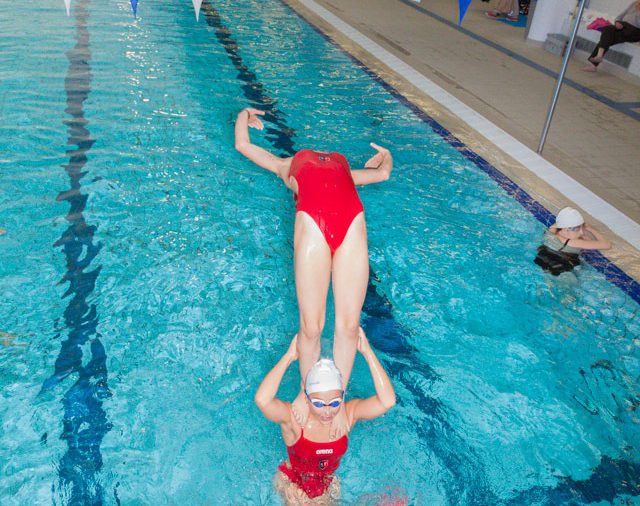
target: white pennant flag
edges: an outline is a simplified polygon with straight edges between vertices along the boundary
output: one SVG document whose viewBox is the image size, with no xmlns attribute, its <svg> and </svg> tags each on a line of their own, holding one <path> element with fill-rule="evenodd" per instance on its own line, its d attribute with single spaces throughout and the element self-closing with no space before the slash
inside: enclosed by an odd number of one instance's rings
<svg viewBox="0 0 640 506">
<path fill-rule="evenodd" d="M 67 16 L 70 16 L 70 8 L 71 0 L 64 0 L 65 5 L 66 9 Z"/>
<path fill-rule="evenodd" d="M 199 14 L 201 6 L 203 0 L 192 0 L 195 13 L 197 21 L 199 21 Z"/>
</svg>

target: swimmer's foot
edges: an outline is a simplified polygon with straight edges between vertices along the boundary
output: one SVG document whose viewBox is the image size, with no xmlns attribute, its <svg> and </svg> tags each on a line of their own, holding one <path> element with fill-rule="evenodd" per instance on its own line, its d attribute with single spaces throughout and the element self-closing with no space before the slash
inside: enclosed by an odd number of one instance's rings
<svg viewBox="0 0 640 506">
<path fill-rule="evenodd" d="M 3 235 L 7 233 L 6 229 L 0 227 L 0 235 Z"/>
<path fill-rule="evenodd" d="M 340 405 L 340 409 L 332 421 L 331 425 L 330 436 L 333 440 L 338 439 L 345 435 L 349 433 L 350 429 L 348 417 L 347 416 L 344 402 Z"/>
<path fill-rule="evenodd" d="M 486 16 L 493 19 L 499 19 L 504 18 L 508 15 L 505 13 L 504 13 L 496 11 L 489 11 L 485 13 Z"/>
<path fill-rule="evenodd" d="M 298 395 L 295 399 L 292 404 L 292 411 L 294 416 L 296 420 L 300 426 L 304 426 L 306 424 L 309 414 L 309 407 L 306 398 L 305 393 L 303 389 L 301 389 Z"/>
<path fill-rule="evenodd" d="M 603 61 L 603 57 L 595 56 L 588 58 L 588 61 L 593 64 L 596 65 L 602 62 Z"/>
</svg>

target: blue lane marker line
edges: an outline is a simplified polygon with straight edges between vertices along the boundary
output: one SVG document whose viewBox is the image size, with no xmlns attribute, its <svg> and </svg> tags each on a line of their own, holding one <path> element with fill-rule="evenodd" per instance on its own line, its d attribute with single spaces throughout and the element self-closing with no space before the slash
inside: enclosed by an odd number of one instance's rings
<svg viewBox="0 0 640 506">
<path fill-rule="evenodd" d="M 277 100 L 271 97 L 257 77 L 244 63 L 239 52 L 238 44 L 233 38 L 229 29 L 223 23 L 218 13 L 212 5 L 209 0 L 202 2 L 201 10 L 205 15 L 206 24 L 215 29 L 215 34 L 218 41 L 225 50 L 232 63 L 238 72 L 238 77 L 244 84 L 242 88 L 243 94 L 251 103 L 253 107 L 265 110 L 265 137 L 277 149 L 280 156 L 293 156 L 296 151 L 294 145 L 295 131 L 287 125 L 284 112 L 277 108 Z M 269 123 L 275 124 L 278 128 L 272 127 Z"/>
<path fill-rule="evenodd" d="M 70 375 L 77 375 L 77 379 L 64 394 L 62 401 L 64 414 L 62 422 L 63 430 L 61 437 L 67 444 L 67 450 L 56 466 L 58 473 L 58 483 L 52 486 L 53 502 L 59 497 L 70 505 L 102 505 L 104 493 L 99 476 L 103 463 L 100 446 L 103 439 L 112 427 L 102 406 L 103 400 L 111 396 L 107 381 L 106 351 L 96 330 L 99 320 L 96 306 L 88 302 L 100 272 L 100 266 L 88 270 L 102 247 L 93 240 L 96 227 L 86 223 L 83 213 L 88 197 L 82 193 L 81 179 L 88 174 L 84 171 L 88 153 L 95 141 L 88 129 L 88 121 L 84 115 L 83 104 L 91 92 L 90 39 L 87 27 L 89 0 L 75 3 L 76 45 L 66 53 L 69 63 L 65 84 L 67 118 L 63 122 L 68 132 L 67 145 L 76 146 L 66 151 L 69 161 L 63 166 L 68 177 L 70 188 L 58 194 L 57 201 L 68 203 L 70 207 L 66 219 L 69 225 L 53 246 L 61 249 L 65 257 L 67 270 L 60 283 L 69 283 L 63 298 L 69 299 L 63 317 L 67 338 L 61 343 L 53 374 L 44 382 L 41 392 L 49 391 Z M 90 357 L 84 359 L 83 352 L 89 342 Z M 46 432 L 40 440 L 46 444 Z"/>
<path fill-rule="evenodd" d="M 532 68 L 556 80 L 558 76 L 558 71 L 551 70 L 519 54 L 465 28 L 421 6 L 410 0 L 397 0 L 402 3 L 464 34 L 481 43 L 514 59 L 519 62 Z M 634 111 L 622 102 L 618 102 L 607 97 L 573 80 L 565 78 L 564 83 L 580 92 L 637 121 L 640 121 L 640 113 Z"/>
<path fill-rule="evenodd" d="M 636 102 L 631 101 L 633 102 L 618 102 L 618 104 L 622 107 L 624 107 L 632 109 L 640 108 L 640 101 L 634 101 Z"/>
<path fill-rule="evenodd" d="M 315 30 L 319 35 L 347 57 L 366 74 L 378 83 L 397 100 L 408 108 L 448 143 L 490 177 L 511 196 L 515 199 L 537 219 L 547 227 L 554 223 L 555 219 L 554 215 L 514 182 L 482 157 L 473 151 L 454 135 L 407 98 L 379 75 L 356 57 L 344 49 L 328 35 L 305 18 L 283 0 L 279 0 L 298 17 Z M 633 299 L 636 303 L 640 304 L 640 284 L 598 251 L 591 251 L 583 253 L 583 258 L 595 268 L 605 275 L 606 279 L 622 290 Z"/>
</svg>

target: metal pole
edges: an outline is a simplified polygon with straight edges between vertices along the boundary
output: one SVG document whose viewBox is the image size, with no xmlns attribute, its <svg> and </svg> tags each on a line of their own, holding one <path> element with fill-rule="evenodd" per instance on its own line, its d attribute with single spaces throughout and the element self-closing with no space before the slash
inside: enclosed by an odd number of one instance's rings
<svg viewBox="0 0 640 506">
<path fill-rule="evenodd" d="M 548 112 L 545 124 L 542 133 L 537 151 L 537 153 L 541 154 L 543 149 L 555 109 L 559 94 L 564 78 L 568 64 L 568 62 L 573 52 L 575 40 L 584 9 L 586 0 L 580 0 L 579 8 L 571 36 L 567 46 L 561 69 L 559 74 L 554 93 Z"/>
</svg>

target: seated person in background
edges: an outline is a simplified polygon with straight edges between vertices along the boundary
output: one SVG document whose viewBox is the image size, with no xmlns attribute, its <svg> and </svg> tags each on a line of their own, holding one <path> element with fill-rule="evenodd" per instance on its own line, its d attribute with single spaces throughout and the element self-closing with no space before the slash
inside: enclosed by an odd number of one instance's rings
<svg viewBox="0 0 640 506">
<path fill-rule="evenodd" d="M 592 64 L 582 70 L 586 71 L 595 72 L 598 66 L 602 61 L 605 54 L 611 46 L 625 42 L 640 42 L 640 0 L 633 2 L 627 9 L 616 18 L 614 25 L 608 26 L 602 29 L 600 40 L 587 60 Z"/>
<path fill-rule="evenodd" d="M 280 425 L 283 439 L 287 447 L 289 462 L 281 464 L 275 478 L 274 485 L 283 498 L 286 505 L 306 505 L 331 504 L 339 499 L 340 494 L 339 481 L 333 474 L 339 466 L 341 457 L 346 453 L 348 445 L 347 434 L 335 440 L 331 438 L 331 423 L 344 401 L 344 387 L 340 371 L 331 360 L 321 359 L 312 366 L 308 373 L 304 384 L 306 399 L 309 405 L 309 415 L 303 426 L 299 425 L 292 412 L 292 405 L 275 397 L 287 368 L 298 358 L 297 335 L 292 341 L 286 353 L 266 376 L 255 394 L 255 402 L 266 418 Z M 377 395 L 364 399 L 352 399 L 344 405 L 350 428 L 359 420 L 373 419 L 382 415 L 395 405 L 395 393 L 390 380 L 369 344 L 364 332 L 360 328 L 357 348 L 368 364 Z"/>
<path fill-rule="evenodd" d="M 519 13 L 520 9 L 519 0 L 498 0 L 497 5 L 495 10 L 484 13 L 489 17 L 494 19 L 505 18 L 511 21 L 518 21 L 519 17 Z"/>
<path fill-rule="evenodd" d="M 534 261 L 545 270 L 556 276 L 563 272 L 571 271 L 576 266 L 580 264 L 579 254 L 582 250 L 611 249 L 611 243 L 604 238 L 597 230 L 586 224 L 580 212 L 567 206 L 558 213 L 555 224 L 546 231 L 543 238 L 543 243 L 538 249 L 538 254 Z"/>
</svg>

